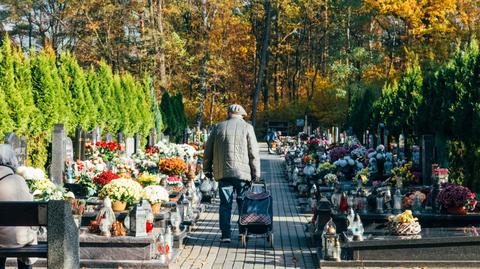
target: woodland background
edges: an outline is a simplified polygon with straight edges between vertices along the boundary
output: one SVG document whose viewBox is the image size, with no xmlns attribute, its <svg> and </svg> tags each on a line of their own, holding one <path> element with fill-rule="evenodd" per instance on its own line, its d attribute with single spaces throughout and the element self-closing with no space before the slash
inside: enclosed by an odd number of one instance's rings
<svg viewBox="0 0 480 269">
<path fill-rule="evenodd" d="M 133 81 L 141 81 L 149 74 L 154 91 L 153 99 L 159 102 L 165 91 L 174 97 L 181 93 L 190 126 L 206 126 L 225 118 L 226 105 L 236 102 L 245 106 L 254 125 L 261 131 L 265 120 L 293 121 L 307 114 L 314 127 L 351 126 L 359 136 L 366 129 L 375 130 L 378 122 L 384 122 L 392 135 L 405 134 L 412 145 L 419 134 L 434 133 L 439 147 L 443 145 L 442 162 L 451 164 L 453 179 L 464 181 L 471 187 L 480 177 L 480 56 L 477 41 L 480 28 L 480 0 L 150 0 L 146 1 L 132 0 L 0 0 L 0 31 L 7 33 L 28 58 L 40 51 L 45 51 L 59 67 L 63 54 L 70 51 L 83 69 L 101 70 L 102 65 L 110 66 L 113 76 L 131 76 Z"/>
</svg>

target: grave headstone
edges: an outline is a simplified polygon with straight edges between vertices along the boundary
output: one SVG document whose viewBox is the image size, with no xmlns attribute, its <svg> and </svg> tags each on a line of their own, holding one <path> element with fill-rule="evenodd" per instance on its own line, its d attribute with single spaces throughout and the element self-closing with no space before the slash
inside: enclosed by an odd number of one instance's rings
<svg viewBox="0 0 480 269">
<path fill-rule="evenodd" d="M 156 144 L 157 140 L 157 136 L 156 131 L 153 127 L 150 131 L 150 135 L 148 137 L 148 146 L 150 147 L 152 147 Z"/>
<path fill-rule="evenodd" d="M 338 127 L 334 127 L 334 143 L 339 143 L 340 139 L 339 127 L 338 129 Z"/>
<path fill-rule="evenodd" d="M 53 182 L 59 185 L 63 183 L 63 178 L 64 178 L 63 174 L 65 170 L 66 150 L 66 138 L 64 126 L 63 124 L 55 124 L 52 137 L 52 157 L 50 169 L 50 177 L 52 178 Z"/>
<path fill-rule="evenodd" d="M 72 141 L 70 137 L 67 137 L 66 140 L 65 147 L 66 157 L 66 161 L 71 162 L 75 161 L 74 160 L 73 142 Z"/>
<path fill-rule="evenodd" d="M 19 138 L 15 133 L 11 133 L 6 136 L 6 140 L 5 142 L 10 145 L 16 154 L 19 165 L 25 165 L 25 163 L 27 156 L 27 142 L 26 138 Z"/>
<path fill-rule="evenodd" d="M 108 142 L 112 142 L 113 141 L 113 137 L 111 133 L 107 133 L 105 137 L 105 141 Z"/>
<path fill-rule="evenodd" d="M 127 156 L 130 156 L 135 153 L 135 139 L 133 138 L 128 138 L 126 139 L 125 152 Z"/>
<path fill-rule="evenodd" d="M 123 144 L 125 141 L 124 134 L 121 132 L 119 132 L 117 136 L 117 140 L 119 144 Z"/>
<path fill-rule="evenodd" d="M 426 185 L 431 185 L 432 183 L 432 167 L 434 155 L 434 137 L 431 135 L 423 135 L 421 138 L 421 162 L 422 172 L 423 184 Z"/>
<path fill-rule="evenodd" d="M 75 132 L 75 136 L 73 144 L 74 155 L 74 159 L 76 160 L 80 160 L 81 158 L 81 148 L 82 130 L 82 126 L 80 125 L 79 124 L 76 128 Z"/>
<path fill-rule="evenodd" d="M 48 251 L 47 268 L 52 269 L 80 268 L 79 231 L 73 219 L 71 206 L 69 202 L 61 200 L 50 200 L 48 203 L 47 220 L 49 229 L 47 237 L 48 247 Z"/>
<path fill-rule="evenodd" d="M 83 131 L 82 131 L 80 143 L 80 160 L 85 160 L 86 158 L 86 150 L 87 136 L 87 132 Z"/>
<path fill-rule="evenodd" d="M 92 132 L 92 143 L 95 144 L 99 141 L 101 141 L 100 134 L 100 129 L 99 127 L 95 127 Z"/>
<path fill-rule="evenodd" d="M 140 152 L 141 150 L 141 136 L 139 134 L 135 134 L 134 139 L 134 152 L 135 154 Z"/>
<path fill-rule="evenodd" d="M 371 133 L 368 137 L 368 142 L 369 148 L 375 148 L 375 144 L 374 137 Z"/>
<path fill-rule="evenodd" d="M 398 149 L 398 153 L 399 159 L 403 160 L 405 157 L 405 136 L 402 134 L 399 135 Z"/>
</svg>

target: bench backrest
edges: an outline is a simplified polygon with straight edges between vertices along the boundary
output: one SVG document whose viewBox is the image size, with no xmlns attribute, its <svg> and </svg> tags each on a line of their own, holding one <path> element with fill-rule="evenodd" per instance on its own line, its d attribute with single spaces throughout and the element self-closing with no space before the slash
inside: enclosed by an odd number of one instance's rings
<svg viewBox="0 0 480 269">
<path fill-rule="evenodd" d="M 47 219 L 48 212 L 47 210 L 48 206 L 47 202 L 5 202 L 1 201 L 0 204 L 0 226 L 48 226 Z"/>
<path fill-rule="evenodd" d="M 80 268 L 79 257 L 79 238 L 78 229 L 73 219 L 70 203 L 66 201 L 52 200 L 48 202 L 0 202 L 0 226 L 47 226 L 47 237 L 48 249 L 47 268 L 52 269 L 73 269 Z"/>
</svg>

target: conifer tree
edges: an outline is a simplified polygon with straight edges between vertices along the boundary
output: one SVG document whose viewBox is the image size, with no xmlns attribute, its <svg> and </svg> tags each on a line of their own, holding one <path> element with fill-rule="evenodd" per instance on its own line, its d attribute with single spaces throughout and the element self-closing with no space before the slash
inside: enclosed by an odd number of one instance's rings
<svg viewBox="0 0 480 269">
<path fill-rule="evenodd" d="M 175 118 L 171 100 L 169 93 L 166 91 L 162 96 L 161 104 L 160 104 L 163 120 L 164 118 L 165 128 L 165 133 L 168 135 L 174 136 L 175 134 Z"/>
<path fill-rule="evenodd" d="M 38 113 L 34 103 L 32 91 L 32 80 L 30 70 L 30 63 L 29 59 L 25 57 L 20 49 L 13 49 L 14 61 L 15 83 L 17 91 L 21 96 L 24 107 L 24 117 L 21 124 L 18 124 L 18 130 L 17 128 L 18 135 L 23 136 L 28 136 L 34 133 L 38 133 L 40 127 L 37 121 Z"/>
<path fill-rule="evenodd" d="M 14 121 L 14 127 L 9 131 L 13 131 L 17 132 L 20 128 L 23 132 L 25 130 L 28 123 L 27 112 L 23 102 L 21 93 L 17 91 L 15 83 L 14 64 L 14 59 L 11 43 L 8 35 L 4 40 L 1 48 L 0 69 L 0 88 L 2 88 L 5 94 L 5 100 L 8 105 L 8 109 L 9 117 Z"/>
<path fill-rule="evenodd" d="M 111 67 L 102 61 L 99 66 L 99 68 L 97 71 L 97 76 L 99 89 L 104 102 L 104 106 L 106 114 L 104 119 L 105 123 L 104 129 L 106 133 L 110 132 L 113 133 L 119 130 L 121 121 L 121 116 L 119 111 L 120 107 L 117 103 L 115 92 L 114 83 L 114 76 L 112 72 Z"/>
<path fill-rule="evenodd" d="M 113 74 L 113 94 L 114 98 L 113 101 L 112 106 L 116 106 L 118 109 L 118 114 L 116 119 L 119 124 L 117 129 L 113 130 L 115 132 L 121 132 L 119 131 L 125 132 L 128 128 L 129 124 L 126 119 L 127 119 L 127 113 L 125 109 L 125 98 L 123 94 L 122 81 L 121 77 L 119 74 L 115 74 L 114 76 Z"/>
<path fill-rule="evenodd" d="M 87 72 L 86 77 L 87 83 L 93 102 L 95 105 L 96 115 L 96 119 L 94 120 L 94 124 L 102 129 L 105 127 L 106 123 L 105 119 L 109 116 L 106 115 L 110 112 L 105 108 L 104 99 L 107 97 L 102 95 L 100 88 L 100 82 L 94 69 L 91 67 Z"/>
</svg>

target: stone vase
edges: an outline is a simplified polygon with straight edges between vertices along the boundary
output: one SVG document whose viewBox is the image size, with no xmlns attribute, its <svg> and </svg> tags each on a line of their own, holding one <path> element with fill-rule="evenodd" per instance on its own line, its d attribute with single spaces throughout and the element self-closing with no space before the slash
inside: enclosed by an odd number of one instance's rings
<svg viewBox="0 0 480 269">
<path fill-rule="evenodd" d="M 125 210 L 127 205 L 127 203 L 122 201 L 112 201 L 112 208 L 114 212 L 120 212 Z"/>
<path fill-rule="evenodd" d="M 455 215 L 466 215 L 467 213 L 467 211 L 465 207 L 463 206 L 461 207 L 453 207 L 447 208 L 447 212 L 450 214 Z"/>
<path fill-rule="evenodd" d="M 154 203 L 156 204 L 151 204 L 152 213 L 155 214 L 160 214 L 161 208 L 161 203 Z"/>
</svg>

